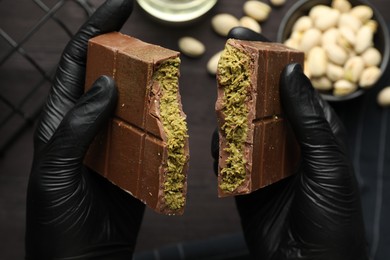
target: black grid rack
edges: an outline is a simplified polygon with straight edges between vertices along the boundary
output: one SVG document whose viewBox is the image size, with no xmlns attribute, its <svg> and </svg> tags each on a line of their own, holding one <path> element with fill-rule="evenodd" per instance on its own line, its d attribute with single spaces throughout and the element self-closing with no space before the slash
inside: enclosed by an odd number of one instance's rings
<svg viewBox="0 0 390 260">
<path fill-rule="evenodd" d="M 21 2 L 12 0 L 3 0 L 0 4 L 0 29 L 0 156 L 6 153 L 6 149 L 14 142 L 27 127 L 31 127 L 36 120 L 45 101 L 48 92 L 50 88 L 59 58 L 66 44 L 81 24 L 93 13 L 96 6 L 87 0 L 30 0 Z M 40 9 L 32 12 L 31 7 Z"/>
</svg>

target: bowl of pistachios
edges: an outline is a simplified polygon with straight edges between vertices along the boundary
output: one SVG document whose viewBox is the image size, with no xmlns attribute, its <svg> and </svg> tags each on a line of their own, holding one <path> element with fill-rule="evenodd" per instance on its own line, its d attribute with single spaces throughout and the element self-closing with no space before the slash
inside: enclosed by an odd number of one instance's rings
<svg viewBox="0 0 390 260">
<path fill-rule="evenodd" d="M 390 54 L 390 38 L 387 26 L 379 11 L 369 1 L 359 0 L 299 0 L 288 10 L 280 25 L 277 37 L 279 41 L 292 48 L 305 52 L 304 74 L 311 80 L 313 87 L 317 89 L 325 100 L 332 101 L 343 101 L 353 99 L 360 96 L 376 86 L 388 66 Z"/>
</svg>

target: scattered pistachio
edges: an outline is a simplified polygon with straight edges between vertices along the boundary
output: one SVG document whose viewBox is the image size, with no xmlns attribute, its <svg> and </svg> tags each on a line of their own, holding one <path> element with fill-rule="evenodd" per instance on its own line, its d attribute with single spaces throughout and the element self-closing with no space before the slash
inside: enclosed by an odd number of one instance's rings
<svg viewBox="0 0 390 260">
<path fill-rule="evenodd" d="M 239 20 L 240 26 L 245 27 L 254 31 L 258 33 L 261 33 L 261 27 L 259 23 L 254 19 L 252 17 L 246 16 L 244 16 Z"/>
<path fill-rule="evenodd" d="M 377 97 L 377 101 L 380 106 L 387 107 L 385 106 L 390 106 L 390 86 L 386 86 L 388 87 L 383 88 L 379 93 Z"/>
<path fill-rule="evenodd" d="M 270 0 L 270 3 L 274 6 L 281 6 L 285 4 L 286 0 Z"/>
<path fill-rule="evenodd" d="M 246 15 L 251 17 L 257 21 L 260 22 L 267 20 L 271 11 L 271 7 L 267 4 L 256 0 L 250 0 L 246 2 L 245 2 L 243 6 L 243 10 Z"/>
<path fill-rule="evenodd" d="M 196 39 L 195 38 L 186 36 L 179 39 L 178 44 L 180 51 L 184 54 L 190 57 L 199 57 L 204 54 L 205 50 L 205 47 L 203 43 Z"/>
<path fill-rule="evenodd" d="M 213 55 L 209 60 L 207 64 L 207 70 L 211 75 L 215 75 L 217 71 L 218 63 L 222 53 L 222 50 Z"/>
<path fill-rule="evenodd" d="M 214 16 L 211 21 L 212 26 L 215 32 L 222 36 L 227 36 L 229 32 L 232 28 L 240 25 L 240 23 L 238 19 L 234 16 L 230 14 L 225 13 L 221 13 Z"/>
</svg>

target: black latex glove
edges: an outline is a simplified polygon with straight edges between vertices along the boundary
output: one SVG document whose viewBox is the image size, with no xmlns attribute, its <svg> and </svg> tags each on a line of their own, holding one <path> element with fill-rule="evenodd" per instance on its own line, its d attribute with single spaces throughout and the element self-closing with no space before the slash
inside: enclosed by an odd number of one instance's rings
<svg viewBox="0 0 390 260">
<path fill-rule="evenodd" d="M 131 259 L 144 210 L 143 204 L 102 177 L 83 166 L 83 159 L 89 145 L 98 131 L 105 125 L 115 106 L 117 97 L 115 83 L 111 78 L 103 76 L 96 81 L 89 92 L 83 95 L 84 90 L 87 44 L 89 38 L 104 33 L 119 30 L 132 12 L 133 0 L 109 0 L 103 4 L 83 26 L 67 46 L 60 61 L 54 82 L 35 133 L 34 146 L 34 158 L 28 186 L 26 226 L 26 259 Z"/>
<path fill-rule="evenodd" d="M 301 148 L 301 164 L 298 172 L 288 178 L 266 187 L 248 195 L 236 196 L 236 203 L 241 219 L 244 235 L 251 254 L 255 259 L 309 259 L 344 260 L 368 259 L 359 192 L 343 138 L 344 134 L 344 128 L 331 108 L 318 94 L 313 88 L 310 81 L 303 73 L 301 66 L 297 64 L 291 64 L 286 67 L 281 76 L 280 92 L 281 100 L 286 116 L 290 122 Z M 240 28 L 232 31 L 229 36 L 235 38 L 259 40 L 259 36 L 249 38 L 254 33 Z M 212 145 L 213 157 L 218 161 L 218 136 L 214 133 Z"/>
</svg>

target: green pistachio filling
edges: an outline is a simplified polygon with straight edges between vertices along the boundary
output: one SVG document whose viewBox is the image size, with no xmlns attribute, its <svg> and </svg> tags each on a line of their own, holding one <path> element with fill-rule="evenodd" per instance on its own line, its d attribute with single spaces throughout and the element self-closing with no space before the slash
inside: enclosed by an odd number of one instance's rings
<svg viewBox="0 0 390 260">
<path fill-rule="evenodd" d="M 161 119 L 167 139 L 167 148 L 168 152 L 167 169 L 164 185 L 164 196 L 166 205 L 173 210 L 181 209 L 185 203 L 185 198 L 183 194 L 185 181 L 185 176 L 183 172 L 187 160 L 184 149 L 187 136 L 187 127 L 185 119 L 182 115 L 178 98 L 178 83 L 180 59 L 178 58 L 174 58 L 166 61 L 160 65 L 154 75 L 154 80 L 158 81 L 161 87 L 160 110 Z"/>
<path fill-rule="evenodd" d="M 231 192 L 238 188 L 244 181 L 246 174 L 245 169 L 246 161 L 244 158 L 244 146 L 248 130 L 248 124 L 247 120 L 248 114 L 248 108 L 246 104 L 246 100 L 248 96 L 248 88 L 250 84 L 248 68 L 250 63 L 250 57 L 241 51 L 227 44 L 221 56 L 218 66 L 218 75 L 219 85 L 223 88 L 224 92 L 222 107 L 222 111 L 225 117 L 225 121 L 221 128 L 226 138 L 227 147 L 223 150 L 229 154 L 226 160 L 226 167 L 220 171 L 222 181 L 219 188 L 227 192 Z"/>
</svg>

